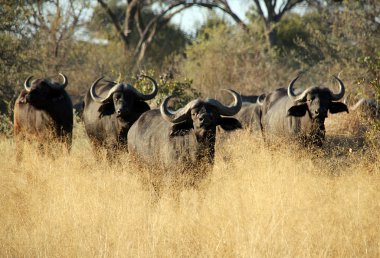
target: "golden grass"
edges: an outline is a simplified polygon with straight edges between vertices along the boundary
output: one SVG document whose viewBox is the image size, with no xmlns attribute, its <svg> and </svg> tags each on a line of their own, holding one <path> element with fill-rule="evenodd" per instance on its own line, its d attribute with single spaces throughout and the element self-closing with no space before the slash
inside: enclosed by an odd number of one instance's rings
<svg viewBox="0 0 380 258">
<path fill-rule="evenodd" d="M 333 143 L 327 143 L 326 151 L 315 151 L 305 150 L 293 145 L 278 144 L 270 146 L 243 131 L 234 135 L 236 141 L 228 141 L 218 146 L 215 168 L 203 185 L 202 190 L 187 189 L 181 192 L 179 202 L 167 191 L 158 202 L 154 202 L 154 193 L 151 187 L 141 183 L 139 172 L 128 164 L 128 156 L 122 155 L 120 163 L 110 164 L 105 160 L 96 161 L 80 126 L 76 131 L 72 153 L 53 159 L 37 155 L 33 148 L 27 148 L 23 161 L 17 164 L 14 157 L 15 147 L 12 140 L 4 139 L 0 141 L 0 208 L 0 253 L 2 257 L 42 257 L 179 257 L 380 257 L 380 151 L 371 149 L 364 152 L 357 148 L 350 152 L 348 146 L 334 147 Z"/>
</svg>

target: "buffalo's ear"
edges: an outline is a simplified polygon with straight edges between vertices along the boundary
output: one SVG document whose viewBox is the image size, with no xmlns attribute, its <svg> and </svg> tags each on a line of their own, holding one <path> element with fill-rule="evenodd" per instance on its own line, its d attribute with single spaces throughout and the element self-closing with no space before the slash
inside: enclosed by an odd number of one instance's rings
<svg viewBox="0 0 380 258">
<path fill-rule="evenodd" d="M 193 130 L 193 126 L 192 124 L 185 121 L 186 122 L 177 123 L 172 125 L 170 129 L 170 137 L 181 136 L 185 135 L 189 133 L 192 128 Z"/>
<path fill-rule="evenodd" d="M 237 129 L 241 129 L 242 127 L 241 123 L 237 119 L 228 117 L 223 117 L 219 119 L 219 124 L 224 130 L 229 131 Z"/>
<path fill-rule="evenodd" d="M 111 114 L 115 113 L 115 108 L 113 102 L 108 102 L 103 104 L 99 107 L 98 112 L 100 113 L 99 116 L 100 117 L 102 117 L 108 115 L 113 115 Z"/>
<path fill-rule="evenodd" d="M 349 112 L 348 109 L 347 105 L 343 104 L 345 103 L 337 102 L 331 102 L 329 108 L 329 112 L 332 114 L 341 112 L 345 112 L 344 111 L 348 113 Z"/>
<path fill-rule="evenodd" d="M 287 116 L 301 117 L 305 115 L 307 110 L 307 105 L 305 102 L 304 104 L 293 106 L 287 110 Z"/>
<path fill-rule="evenodd" d="M 26 103 L 26 97 L 27 93 L 24 89 L 20 94 L 19 99 L 19 103 Z"/>
</svg>

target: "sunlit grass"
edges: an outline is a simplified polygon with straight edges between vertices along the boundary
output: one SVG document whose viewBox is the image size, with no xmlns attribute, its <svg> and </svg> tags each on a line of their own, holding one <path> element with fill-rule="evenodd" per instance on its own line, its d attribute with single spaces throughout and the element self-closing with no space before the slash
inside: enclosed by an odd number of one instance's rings
<svg viewBox="0 0 380 258">
<path fill-rule="evenodd" d="M 234 134 L 229 141 L 218 145 L 215 168 L 199 190 L 185 189 L 176 198 L 170 189 L 166 189 L 162 197 L 157 201 L 153 188 L 141 179 L 140 172 L 128 162 L 128 155 L 122 155 L 119 162 L 108 163 L 106 159 L 96 160 L 81 127 L 77 126 L 71 155 L 64 154 L 56 158 L 42 157 L 31 147 L 27 146 L 22 163 L 17 163 L 14 154 L 16 148 L 12 140 L 4 139 L 0 140 L 0 201 L 1 205 L 0 226 L 0 256 L 92 257 L 96 256 L 115 257 L 169 257 L 173 256 L 210 257 L 308 257 L 380 257 L 380 179 L 379 150 L 371 149 L 362 152 L 359 146 L 350 149 L 350 135 L 346 136 L 347 142 L 338 147 L 332 139 L 322 151 L 307 150 L 293 144 L 266 144 L 259 138 L 242 131 Z"/>
</svg>

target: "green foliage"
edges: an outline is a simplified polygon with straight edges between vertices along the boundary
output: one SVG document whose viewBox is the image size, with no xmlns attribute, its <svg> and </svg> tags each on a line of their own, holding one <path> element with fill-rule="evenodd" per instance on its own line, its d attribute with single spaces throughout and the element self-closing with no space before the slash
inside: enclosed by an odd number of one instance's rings
<svg viewBox="0 0 380 258">
<path fill-rule="evenodd" d="M 0 113 L 0 135 L 3 135 L 7 137 L 11 137 L 13 133 L 13 126 L 12 115 L 13 101 L 8 101 L 10 102 L 6 102 L 6 112 L 4 113 Z"/>
<path fill-rule="evenodd" d="M 17 0 L 2 0 L 0 6 L 0 32 L 11 32 L 15 33 L 20 31 L 22 29 L 22 25 L 23 17 L 24 13 L 22 9 L 23 3 L 24 5 L 23 1 Z"/>
<path fill-rule="evenodd" d="M 194 80 L 194 87 L 200 91 L 203 95 L 214 97 L 219 94 L 221 89 L 232 88 L 248 94 L 249 93 L 253 94 L 264 91 L 273 85 L 273 81 L 277 81 L 278 85 L 282 81 L 276 80 L 279 74 L 284 72 L 284 67 L 274 67 L 271 63 L 271 56 L 266 54 L 266 43 L 260 32 L 259 28 L 253 28 L 252 34 L 247 34 L 240 29 L 234 26 L 221 25 L 217 27 L 205 28 L 203 33 L 199 35 L 195 42 L 186 48 L 186 58 L 181 65 L 181 70 L 184 75 Z"/>
<path fill-rule="evenodd" d="M 224 20 L 213 11 L 209 11 L 210 14 L 204 24 L 203 23 L 197 31 L 196 34 L 197 37 L 202 37 L 207 38 L 208 36 L 208 31 L 215 28 L 228 26 L 228 25 L 225 20 Z"/>
<path fill-rule="evenodd" d="M 311 29 L 306 24 L 316 24 L 317 21 L 313 21 L 314 18 L 314 14 L 307 14 L 303 17 L 297 14 L 289 14 L 276 25 L 278 42 L 275 51 L 275 55 L 278 58 L 282 58 L 287 59 L 287 64 L 295 68 L 300 69 L 303 65 L 312 66 L 323 60 L 324 57 L 315 43 L 318 42 L 314 37 L 320 37 L 319 30 Z M 288 59 L 290 55 L 292 58 Z"/>
<path fill-rule="evenodd" d="M 379 51 L 371 56 L 367 56 L 359 58 L 359 62 L 363 64 L 367 68 L 367 72 L 364 77 L 360 78 L 359 84 L 366 84 L 370 86 L 373 90 L 374 94 L 373 95 L 373 99 L 379 103 L 380 101 L 380 51 Z M 371 116 L 366 118 L 369 123 L 371 129 L 366 132 L 366 141 L 371 147 L 378 148 L 380 147 L 380 121 L 378 116 Z"/>
<path fill-rule="evenodd" d="M 175 100 L 173 108 L 176 109 L 182 107 L 192 100 L 200 96 L 199 92 L 196 91 L 192 86 L 192 80 L 187 79 L 179 80 L 175 80 L 171 72 L 161 75 L 157 81 L 158 87 L 158 93 L 156 97 L 152 101 L 152 106 L 158 107 L 167 96 L 172 96 Z M 135 78 L 136 82 L 134 85 L 140 90 L 145 93 L 151 91 L 151 84 L 149 79 L 143 78 L 141 81 Z M 150 70 L 146 72 L 143 71 L 142 74 L 146 74 L 154 78 L 154 74 L 153 70 Z"/>
<path fill-rule="evenodd" d="M 327 81 L 333 75 L 340 75 L 347 87 L 347 91 L 356 95 L 359 91 L 368 96 L 373 95 L 376 88 L 367 83 L 356 84 L 364 77 L 366 81 L 370 78 L 379 78 L 369 74 L 370 67 L 358 61 L 361 57 L 370 57 L 374 60 L 374 53 L 379 52 L 380 40 L 380 25 L 376 22 L 379 10 L 374 2 L 369 2 L 364 5 L 359 2 L 346 1 L 340 4 L 322 6 L 318 9 L 310 9 L 302 15 L 288 13 L 276 25 L 278 40 L 278 46 L 272 49 L 268 49 L 264 30 L 260 20 L 256 17 L 251 16 L 250 34 L 245 33 L 235 26 L 224 25 L 205 27 L 193 44 L 187 47 L 186 52 L 187 57 L 181 65 L 182 74 L 194 80 L 194 87 L 204 94 L 213 95 L 223 88 L 232 87 L 246 94 L 260 94 L 281 86 L 286 86 L 289 82 L 300 71 L 305 71 L 308 76 L 303 76 L 303 87 L 312 84 L 321 84 Z"/>
<path fill-rule="evenodd" d="M 13 132 L 13 124 L 10 117 L 6 114 L 0 114 L 0 135 L 2 135 L 7 137 L 11 137 Z"/>
<path fill-rule="evenodd" d="M 359 58 L 360 62 L 367 67 L 368 71 L 366 78 L 363 78 L 362 82 L 366 81 L 369 85 L 374 91 L 376 100 L 380 100 L 380 51 L 378 51 L 378 52 L 371 56 L 367 56 Z"/>
<path fill-rule="evenodd" d="M 139 68 L 148 70 L 147 75 L 153 75 L 152 69 L 158 74 L 170 67 L 184 79 L 175 79 L 171 76 L 162 76 L 159 80 L 159 94 L 151 105 L 158 105 L 166 95 L 178 96 L 177 108 L 200 94 L 216 98 L 222 88 L 233 88 L 245 94 L 259 94 L 287 85 L 300 70 L 308 72 L 299 83 L 305 87 L 312 83 L 322 84 L 333 74 L 340 75 L 347 87 L 349 93 L 378 98 L 380 94 L 379 83 L 380 27 L 378 23 L 379 9 L 375 1 L 343 1 L 343 3 L 322 5 L 315 9 L 310 8 L 302 15 L 287 13 L 276 25 L 278 40 L 277 48 L 268 49 L 267 37 L 262 21 L 256 16 L 251 16 L 250 30 L 249 34 L 234 25 L 230 25 L 214 15 L 200 29 L 195 40 L 190 45 L 187 36 L 173 25 L 167 26 L 158 32 L 146 54 L 144 66 Z M 56 40 L 60 30 L 48 30 L 36 27 L 32 31 L 25 18 L 32 14 L 30 5 L 23 6 L 24 1 L 6 1 L 0 3 L 0 73 L 2 77 L 0 84 L 0 111 L 11 121 L 8 111 L 8 106 L 22 88 L 23 82 L 28 75 L 53 78 L 60 72 L 64 72 L 69 78 L 68 92 L 72 95 L 84 95 L 94 80 L 103 75 L 109 78 L 130 78 L 135 71 L 134 53 L 125 53 L 123 46 L 103 9 L 96 7 L 90 23 L 82 31 L 87 37 L 79 39 L 70 34 L 57 44 Z M 125 6 L 114 0 L 107 3 L 117 13 L 120 23 L 124 22 Z M 147 80 L 136 84 L 145 92 L 150 91 L 151 87 Z M 150 19 L 156 14 L 147 7 L 143 14 L 143 19 Z M 108 40 L 108 44 L 99 44 L 95 38 L 104 38 Z M 137 44 L 138 34 L 132 36 L 132 45 Z M 67 24 L 61 19 L 59 28 L 64 28 Z M 54 19 L 54 9 L 48 10 L 52 14 L 48 18 Z M 3 116 L 1 124 L 9 124 Z M 79 3 L 83 0 L 72 0 Z"/>
<path fill-rule="evenodd" d="M 164 57 L 174 53 L 181 53 L 187 44 L 190 43 L 189 37 L 176 26 L 171 24 L 168 24 L 158 30 L 157 33 L 152 42 L 147 50 L 146 57 L 144 61 L 145 66 L 156 67 L 161 66 L 164 60 Z M 94 12 L 91 20 L 86 27 L 93 37 L 108 40 L 109 44 L 116 44 L 120 42 L 119 36 L 106 12 L 101 6 L 97 5 L 94 9 Z M 125 21 L 125 15 L 126 7 L 125 3 L 120 4 L 119 1 L 114 0 L 109 2 L 108 5 L 117 18 L 117 19 L 122 28 Z M 135 26 L 132 30 L 132 34 L 130 39 L 131 51 L 128 58 L 132 61 L 134 60 L 133 52 L 137 45 L 139 40 L 138 28 Z M 153 10 L 144 8 L 142 14 L 142 20 L 146 23 L 155 17 Z"/>
<path fill-rule="evenodd" d="M 112 41 L 118 41 L 119 37 L 108 15 L 104 9 L 100 5 L 96 5 L 93 10 L 93 14 L 91 19 L 86 26 L 89 31 L 94 37 L 99 38 L 103 38 Z M 119 24 L 123 24 L 125 17 L 125 13 L 126 7 L 125 3 L 121 4 L 118 4 L 119 1 L 115 0 L 107 1 L 109 7 L 117 18 Z M 135 33 L 132 38 L 132 41 L 136 44 L 138 39 Z"/>
<path fill-rule="evenodd" d="M 22 8 L 22 2 L 18 1 L 2 1 L 0 8 L 0 72 L 1 76 L 0 85 L 0 113 L 3 116 L 8 116 L 8 103 L 15 98 L 15 94 L 17 93 L 17 89 L 16 85 L 20 84 L 22 80 L 19 76 L 23 77 L 30 64 L 29 60 L 24 60 L 25 55 L 27 50 L 29 41 L 22 33 L 23 12 Z M 8 124 L 4 120 L 3 125 Z M 2 121 L 6 118 L 2 116 Z"/>
</svg>

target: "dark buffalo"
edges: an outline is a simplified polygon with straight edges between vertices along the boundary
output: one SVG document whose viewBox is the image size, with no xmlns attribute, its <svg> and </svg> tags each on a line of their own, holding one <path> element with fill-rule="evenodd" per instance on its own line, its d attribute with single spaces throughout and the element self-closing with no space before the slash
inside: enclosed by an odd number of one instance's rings
<svg viewBox="0 0 380 258">
<path fill-rule="evenodd" d="M 149 105 L 144 101 L 152 99 L 156 96 L 158 89 L 156 81 L 152 78 L 147 76 L 142 76 L 147 78 L 152 82 L 153 88 L 152 92 L 148 94 L 144 94 L 140 92 L 130 84 L 107 81 L 101 85 L 98 83 L 104 78 L 101 77 L 94 81 L 84 99 L 84 105 L 83 118 L 87 134 L 90 140 L 96 149 L 100 146 L 106 147 L 108 157 L 111 158 L 114 150 L 126 149 L 127 143 L 127 135 L 128 131 L 132 125 L 142 114 L 150 109 Z"/>
<path fill-rule="evenodd" d="M 292 80 L 287 89 L 283 88 L 278 89 L 267 95 L 261 108 L 262 112 L 261 124 L 265 133 L 296 136 L 308 143 L 312 143 L 318 146 L 321 146 L 325 137 L 325 127 L 324 123 L 329 111 L 332 114 L 345 111 L 348 112 L 347 106 L 340 102 L 335 102 L 344 96 L 345 90 L 344 84 L 339 78 L 335 77 L 339 84 L 339 92 L 335 94 L 329 89 L 325 87 L 312 87 L 308 88 L 299 94 L 295 94 L 293 88 L 299 76 Z"/>
<path fill-rule="evenodd" d="M 79 95 L 72 95 L 70 96 L 73 104 L 73 109 L 74 117 L 75 117 L 77 121 L 81 121 L 83 117 L 84 101 L 84 97 Z"/>
<path fill-rule="evenodd" d="M 256 102 L 261 100 L 265 97 L 264 93 L 263 95 L 245 95 L 241 94 L 241 98 L 244 105 L 245 102 L 250 103 L 258 103 Z"/>
<path fill-rule="evenodd" d="M 64 89 L 68 83 L 67 77 L 60 73 L 60 75 L 63 79 L 63 83 L 53 83 L 45 79 L 36 79 L 31 82 L 32 76 L 29 76 L 24 83 L 25 88 L 20 94 L 15 102 L 14 113 L 14 133 L 17 142 L 24 139 L 31 140 L 36 140 L 41 144 L 57 140 L 66 144 L 68 151 L 71 147 L 73 124 L 73 114 L 72 103 L 69 96 Z"/>
<path fill-rule="evenodd" d="M 245 101 L 242 97 L 243 103 L 241 109 L 235 116 L 241 123 L 243 128 L 248 129 L 252 131 L 262 131 L 261 120 L 262 115 L 262 111 L 261 109 L 264 102 L 265 95 L 264 94 L 259 96 L 254 96 L 257 98 L 253 99 L 250 99 L 253 101 Z"/>
<path fill-rule="evenodd" d="M 219 124 L 224 130 L 234 130 L 241 127 L 240 122 L 233 118 L 223 116 L 233 116 L 240 110 L 242 102 L 239 94 L 232 90 L 228 90 L 235 100 L 232 106 L 225 106 L 216 100 L 208 98 L 204 100 L 199 98 L 190 102 L 184 107 L 175 112 L 168 110 L 167 104 L 171 97 L 168 97 L 164 100 L 159 109 L 155 109 L 147 112 L 142 115 L 131 128 L 128 134 L 128 151 L 143 164 L 157 168 L 166 169 L 170 174 L 172 170 L 185 172 L 190 170 L 199 175 L 205 175 L 205 173 L 214 162 L 216 128 Z"/>
<path fill-rule="evenodd" d="M 83 116 L 84 102 L 85 101 L 80 101 L 82 102 L 77 102 L 77 103 L 73 105 L 73 109 L 74 113 L 78 120 L 81 120 Z"/>
</svg>

